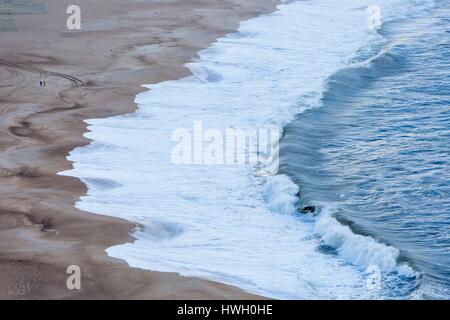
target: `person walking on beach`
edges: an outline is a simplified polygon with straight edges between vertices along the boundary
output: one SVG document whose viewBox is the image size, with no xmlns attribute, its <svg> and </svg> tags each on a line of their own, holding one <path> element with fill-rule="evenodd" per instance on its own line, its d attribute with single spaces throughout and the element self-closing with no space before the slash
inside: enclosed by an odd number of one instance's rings
<svg viewBox="0 0 450 320">
<path fill-rule="evenodd" d="M 40 82 L 39 82 L 41 87 L 42 87 L 43 83 L 41 80 Z"/>
</svg>

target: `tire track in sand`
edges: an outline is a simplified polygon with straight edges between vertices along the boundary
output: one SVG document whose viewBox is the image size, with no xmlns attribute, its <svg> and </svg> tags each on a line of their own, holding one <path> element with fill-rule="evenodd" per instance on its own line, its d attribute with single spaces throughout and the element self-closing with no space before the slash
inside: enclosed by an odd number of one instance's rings
<svg viewBox="0 0 450 320">
<path fill-rule="evenodd" d="M 17 77 L 18 79 L 13 89 L 6 93 L 0 96 L 0 113 L 5 111 L 6 108 L 5 103 L 6 98 L 10 97 L 15 94 L 19 92 L 25 88 L 27 80 L 23 72 L 39 74 L 41 78 L 42 77 L 57 77 L 65 79 L 71 82 L 73 87 L 80 87 L 84 86 L 84 82 L 77 78 L 68 74 L 60 73 L 47 70 L 38 67 L 33 65 L 22 63 L 17 63 L 11 62 L 0 58 L 0 67 L 1 67 L 10 73 L 11 77 Z"/>
</svg>

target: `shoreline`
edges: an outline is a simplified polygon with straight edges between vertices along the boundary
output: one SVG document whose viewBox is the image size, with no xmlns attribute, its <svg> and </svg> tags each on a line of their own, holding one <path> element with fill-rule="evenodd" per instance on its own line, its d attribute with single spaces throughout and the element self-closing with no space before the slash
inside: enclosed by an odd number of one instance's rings
<svg viewBox="0 0 450 320">
<path fill-rule="evenodd" d="M 117 1 L 78 1 L 82 11 L 82 31 L 69 31 L 65 29 L 66 11 L 69 1 L 47 0 L 47 15 L 16 15 L 18 32 L 2 32 L 0 80 L 7 85 L 0 87 L 1 136 L 0 189 L 0 243 L 2 256 L 0 260 L 0 299 L 50 299 L 54 298 L 77 299 L 230 299 L 259 298 L 237 288 L 206 280 L 131 268 L 124 262 L 107 256 L 105 249 L 117 244 L 134 241 L 130 233 L 134 225 L 124 220 L 80 211 L 74 207 L 74 202 L 87 191 L 85 185 L 78 179 L 55 174 L 72 168 L 66 157 L 70 150 L 90 143 L 82 135 L 86 130 L 85 119 L 106 117 L 136 111 L 134 100 L 136 94 L 144 90 L 140 85 L 182 78 L 190 73 L 183 65 L 216 39 L 236 29 L 240 21 L 274 11 L 277 3 L 267 0 L 205 0 L 190 2 L 179 0 L 168 3 L 155 2 L 143 3 L 137 0 Z M 82 289 L 71 291 L 66 288 L 66 268 L 70 265 L 79 265 L 82 273 Z M 84 87 L 73 85 L 66 74 L 84 81 Z M 39 87 L 40 80 L 46 80 L 46 87 Z M 55 75 L 45 71 L 61 73 Z"/>
</svg>

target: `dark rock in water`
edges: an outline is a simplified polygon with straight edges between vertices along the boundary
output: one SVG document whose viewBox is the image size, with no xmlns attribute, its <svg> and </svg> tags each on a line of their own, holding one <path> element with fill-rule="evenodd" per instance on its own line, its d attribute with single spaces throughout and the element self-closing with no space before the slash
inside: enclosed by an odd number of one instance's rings
<svg viewBox="0 0 450 320">
<path fill-rule="evenodd" d="M 314 206 L 308 206 L 304 207 L 301 211 L 303 213 L 315 213 L 316 211 L 316 207 Z"/>
<path fill-rule="evenodd" d="M 317 248 L 318 251 L 324 254 L 335 255 L 337 255 L 337 250 L 334 248 L 328 245 L 322 244 L 320 244 Z"/>
</svg>

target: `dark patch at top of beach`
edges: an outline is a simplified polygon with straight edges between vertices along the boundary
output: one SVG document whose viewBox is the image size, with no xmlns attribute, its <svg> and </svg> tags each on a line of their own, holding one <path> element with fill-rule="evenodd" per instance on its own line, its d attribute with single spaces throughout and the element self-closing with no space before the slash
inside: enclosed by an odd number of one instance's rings
<svg viewBox="0 0 450 320">
<path fill-rule="evenodd" d="M 46 5 L 44 0 L 0 0 L 0 31 L 17 31 L 17 25 L 15 19 L 15 15 L 20 14 L 43 14 L 47 13 Z"/>
</svg>

